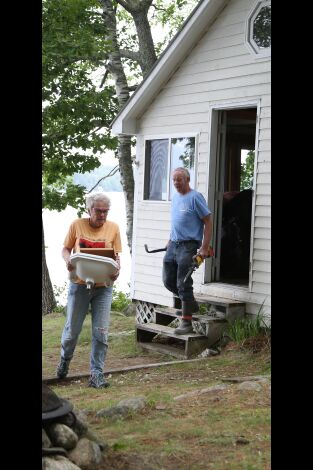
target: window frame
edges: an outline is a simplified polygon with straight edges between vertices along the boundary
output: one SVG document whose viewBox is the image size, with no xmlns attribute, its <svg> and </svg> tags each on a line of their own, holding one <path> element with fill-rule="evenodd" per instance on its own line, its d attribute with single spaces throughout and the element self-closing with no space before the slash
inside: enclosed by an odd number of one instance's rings
<svg viewBox="0 0 313 470">
<path fill-rule="evenodd" d="M 271 46 L 267 48 L 260 49 L 256 43 L 253 38 L 253 24 L 261 9 L 267 6 L 271 6 L 271 0 L 258 0 L 250 11 L 248 17 L 246 21 L 245 34 L 245 43 L 251 53 L 252 52 L 256 58 L 265 58 L 271 56 Z"/>
<path fill-rule="evenodd" d="M 167 204 L 171 203 L 171 199 L 169 199 L 170 193 L 170 182 L 171 160 L 171 138 L 188 138 L 195 137 L 194 173 L 194 190 L 197 185 L 197 174 L 198 152 L 198 141 L 199 133 L 195 132 L 185 132 L 179 133 L 175 133 L 160 134 L 152 135 L 148 135 L 144 136 L 143 143 L 143 182 L 142 187 L 141 198 L 142 202 L 148 203 Z M 169 139 L 168 151 L 167 174 L 167 200 L 155 200 L 145 199 L 146 167 L 146 145 L 147 141 L 156 140 L 164 140 Z"/>
</svg>

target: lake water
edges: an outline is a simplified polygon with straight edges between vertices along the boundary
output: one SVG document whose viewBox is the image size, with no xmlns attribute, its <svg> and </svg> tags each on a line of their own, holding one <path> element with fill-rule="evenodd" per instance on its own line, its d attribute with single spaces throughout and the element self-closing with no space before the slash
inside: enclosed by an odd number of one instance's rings
<svg viewBox="0 0 313 470">
<path fill-rule="evenodd" d="M 61 254 L 64 240 L 71 222 L 77 218 L 77 210 L 67 206 L 67 209 L 61 212 L 55 211 L 43 210 L 43 221 L 45 238 L 46 254 L 46 260 L 51 280 L 53 286 L 60 288 L 68 286 L 68 272 Z M 120 229 L 123 251 L 120 256 L 121 260 L 121 270 L 120 275 L 115 284 L 117 289 L 125 293 L 130 293 L 130 288 L 131 258 L 126 236 L 126 212 L 123 192 L 105 192 L 111 198 L 111 206 L 108 219 L 118 223 Z M 65 293 L 58 301 L 62 304 L 66 294 L 66 290 Z M 89 216 L 85 213 L 83 217 Z"/>
</svg>

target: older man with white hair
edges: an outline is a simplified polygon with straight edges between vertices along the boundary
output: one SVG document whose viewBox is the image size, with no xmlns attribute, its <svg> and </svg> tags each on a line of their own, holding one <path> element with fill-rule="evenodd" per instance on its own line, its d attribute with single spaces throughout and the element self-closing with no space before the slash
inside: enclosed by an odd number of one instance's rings
<svg viewBox="0 0 313 470">
<path fill-rule="evenodd" d="M 104 388 L 110 385 L 103 376 L 104 363 L 108 347 L 108 333 L 113 290 L 113 287 L 108 287 L 104 284 L 95 284 L 91 290 L 87 288 L 86 283 L 79 278 L 70 282 L 68 294 L 67 317 L 61 340 L 61 358 L 57 370 L 57 377 L 62 378 L 67 376 L 72 357 L 90 304 L 91 309 L 92 329 L 92 342 L 90 360 L 90 375 L 89 386 L 96 388 Z M 89 217 L 76 219 L 71 224 L 65 238 L 62 256 L 70 273 L 74 268 L 70 260 L 71 252 L 77 252 L 81 246 L 113 248 L 115 255 L 115 259 L 119 267 L 116 273 L 111 276 L 112 281 L 116 280 L 119 274 L 120 266 L 119 254 L 122 250 L 119 226 L 114 222 L 107 220 L 108 213 L 110 209 L 111 201 L 105 193 L 95 193 L 87 196 L 86 205 Z"/>
<path fill-rule="evenodd" d="M 188 170 L 182 167 L 178 167 L 173 171 L 172 176 L 173 183 L 177 192 L 173 196 L 171 210 L 171 226 L 170 239 L 167 245 L 167 250 L 163 262 L 163 282 L 166 288 L 174 294 L 174 306 L 182 309 L 180 326 L 174 330 L 176 334 L 186 334 L 192 332 L 192 314 L 198 311 L 199 307 L 194 297 L 193 290 L 193 282 L 191 276 L 184 282 L 187 273 L 192 263 L 194 255 L 198 254 L 203 258 L 208 257 L 210 244 L 212 233 L 212 222 L 211 213 L 202 194 L 196 191 L 190 187 L 190 175 Z"/>
</svg>

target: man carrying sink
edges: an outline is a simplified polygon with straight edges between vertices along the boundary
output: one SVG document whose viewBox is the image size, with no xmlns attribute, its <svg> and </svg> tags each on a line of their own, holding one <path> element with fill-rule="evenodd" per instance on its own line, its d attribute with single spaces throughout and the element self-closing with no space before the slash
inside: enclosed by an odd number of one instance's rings
<svg viewBox="0 0 313 470">
<path fill-rule="evenodd" d="M 84 281 L 77 277 L 70 281 L 67 306 L 67 317 L 61 340 L 61 357 L 57 369 L 57 377 L 62 378 L 67 376 L 70 362 L 73 356 L 74 351 L 90 304 L 92 324 L 92 341 L 90 359 L 90 372 L 89 387 L 102 388 L 108 387 L 109 383 L 105 380 L 103 372 L 104 364 L 108 347 L 108 333 L 113 290 L 113 287 L 108 287 L 104 284 L 95 284 L 92 289 L 88 289 Z M 86 206 L 89 217 L 77 219 L 72 222 L 64 241 L 62 256 L 69 272 L 75 270 L 70 258 L 72 253 L 78 252 L 80 247 L 94 247 L 113 248 L 118 268 L 115 274 L 110 276 L 113 281 L 117 279 L 120 269 L 120 260 L 118 255 L 122 250 L 119 226 L 114 222 L 107 220 L 108 213 L 110 209 L 111 201 L 104 193 L 94 193 L 86 196 Z"/>
</svg>

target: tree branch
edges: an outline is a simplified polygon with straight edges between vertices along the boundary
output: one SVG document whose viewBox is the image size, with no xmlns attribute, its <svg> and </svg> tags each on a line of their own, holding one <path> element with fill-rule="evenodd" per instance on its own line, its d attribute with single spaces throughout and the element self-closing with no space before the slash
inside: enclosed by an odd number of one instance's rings
<svg viewBox="0 0 313 470">
<path fill-rule="evenodd" d="M 123 0 L 117 0 L 117 3 L 121 5 L 126 11 L 131 12 L 132 10 L 129 4 Z"/>
<path fill-rule="evenodd" d="M 130 13 L 149 9 L 151 5 L 153 0 L 143 0 L 137 1 L 127 0 L 129 1 L 121 0 L 116 0 L 118 4 L 120 4 L 124 9 Z"/>
<path fill-rule="evenodd" d="M 140 55 L 139 51 L 133 51 L 125 49 L 120 49 L 120 55 L 121 57 L 128 58 L 139 63 L 140 61 Z"/>
<path fill-rule="evenodd" d="M 117 165 L 106 175 L 98 180 L 98 182 L 86 193 L 88 194 L 96 188 L 101 181 L 107 178 L 112 176 L 119 170 L 119 166 Z"/>
<path fill-rule="evenodd" d="M 102 88 L 104 84 L 109 73 L 109 71 L 107 68 L 104 74 L 100 84 L 100 88 Z"/>
</svg>

